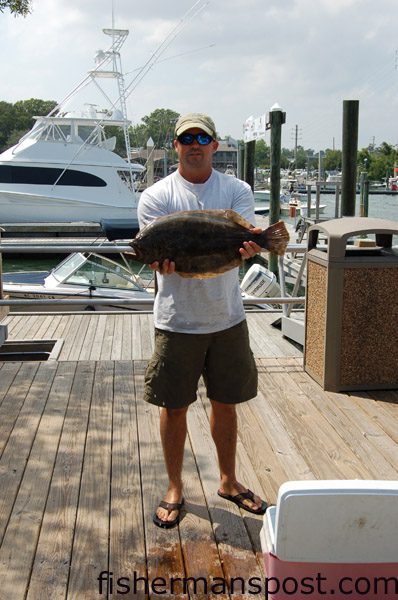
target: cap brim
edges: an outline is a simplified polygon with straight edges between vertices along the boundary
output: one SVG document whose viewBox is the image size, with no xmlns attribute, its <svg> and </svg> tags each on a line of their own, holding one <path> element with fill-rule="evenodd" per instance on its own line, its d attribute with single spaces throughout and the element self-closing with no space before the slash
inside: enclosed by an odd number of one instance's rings
<svg viewBox="0 0 398 600">
<path fill-rule="evenodd" d="M 177 137 L 186 131 L 192 128 L 198 128 L 205 132 L 214 138 L 215 138 L 215 134 L 213 130 L 201 123 L 192 121 L 182 125 L 177 129 L 175 131 L 175 136 Z"/>
</svg>

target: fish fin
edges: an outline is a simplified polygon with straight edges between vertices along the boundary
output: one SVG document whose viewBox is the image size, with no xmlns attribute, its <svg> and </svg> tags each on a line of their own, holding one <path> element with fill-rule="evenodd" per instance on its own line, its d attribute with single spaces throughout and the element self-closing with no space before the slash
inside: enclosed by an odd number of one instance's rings
<svg viewBox="0 0 398 600">
<path fill-rule="evenodd" d="M 131 259 L 133 260 L 137 259 L 138 261 L 138 257 L 137 253 L 133 250 L 131 251 L 126 251 L 122 253 L 126 255 Z"/>
<path fill-rule="evenodd" d="M 185 278 L 206 279 L 212 278 L 224 273 L 236 267 L 239 267 L 242 263 L 242 259 L 240 256 L 233 259 L 228 263 L 218 267 L 215 267 L 212 271 L 200 273 L 191 273 L 181 272 L 177 270 L 176 271 L 180 276 Z"/>
<path fill-rule="evenodd" d="M 176 271 L 178 275 L 184 278 L 197 279 L 206 279 L 213 278 L 219 275 L 219 273 L 211 272 L 213 273 L 187 273 Z"/>
<path fill-rule="evenodd" d="M 279 221 L 266 229 L 260 236 L 264 235 L 265 239 L 265 243 L 263 247 L 273 253 L 278 255 L 282 255 L 285 253 L 290 237 L 284 222 L 283 221 Z"/>
<path fill-rule="evenodd" d="M 228 209 L 224 211 L 225 217 L 227 218 L 231 221 L 247 229 L 251 229 L 255 226 L 248 221 L 243 217 L 235 211 L 231 209 Z"/>
</svg>

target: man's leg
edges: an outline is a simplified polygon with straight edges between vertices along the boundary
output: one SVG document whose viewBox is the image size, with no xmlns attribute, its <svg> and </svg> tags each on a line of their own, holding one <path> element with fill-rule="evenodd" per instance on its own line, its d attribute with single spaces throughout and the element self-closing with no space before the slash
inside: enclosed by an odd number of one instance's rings
<svg viewBox="0 0 398 600">
<path fill-rule="evenodd" d="M 173 409 L 161 408 L 160 429 L 165 464 L 169 480 L 169 484 L 166 494 L 163 499 L 167 502 L 172 503 L 179 503 L 182 499 L 182 471 L 184 448 L 187 430 L 186 414 L 188 406 L 180 409 Z M 156 512 L 159 518 L 164 521 L 171 521 L 175 519 L 177 515 L 177 511 L 170 512 L 166 509 L 159 507 Z"/>
<path fill-rule="evenodd" d="M 236 479 L 236 458 L 237 436 L 237 421 L 236 406 L 211 400 L 212 409 L 210 419 L 211 433 L 216 446 L 218 457 L 220 472 L 220 491 L 226 494 L 235 495 L 246 491 L 248 489 Z M 255 510 L 260 507 L 262 502 L 261 498 L 255 495 L 254 502 L 246 498 L 244 502 L 247 506 Z"/>
</svg>

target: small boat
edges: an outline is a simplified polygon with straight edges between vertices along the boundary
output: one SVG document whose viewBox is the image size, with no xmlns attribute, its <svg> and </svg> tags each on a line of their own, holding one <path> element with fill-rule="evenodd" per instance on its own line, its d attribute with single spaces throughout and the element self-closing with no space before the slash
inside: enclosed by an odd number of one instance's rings
<svg viewBox="0 0 398 600">
<path fill-rule="evenodd" d="M 310 215 L 308 213 L 308 205 L 307 194 L 296 194 L 287 202 L 281 203 L 281 215 L 293 217 L 297 215 L 304 217 L 311 216 L 316 215 L 316 205 L 313 203 L 311 203 L 310 208 Z M 319 214 L 323 214 L 327 206 L 326 204 L 319 204 Z"/>
<path fill-rule="evenodd" d="M 96 66 L 66 98 L 46 116 L 36 116 L 33 128 L 21 138 L 17 144 L 0 155 L 0 223 L 33 223 L 98 222 L 102 218 L 121 218 L 137 220 L 138 196 L 136 190 L 136 181 L 145 169 L 142 165 L 130 161 L 131 153 L 128 130 L 130 123 L 127 119 L 125 89 L 119 50 L 128 35 L 128 30 L 104 29 L 104 33 L 113 40 L 108 51 L 97 51 Z M 107 137 L 106 132 L 111 127 L 123 130 L 126 160 L 114 152 L 117 137 Z M 80 92 L 89 90 L 88 83 L 93 89 L 90 99 L 95 100 L 99 89 L 102 93 L 100 102 L 106 97 L 106 107 L 83 103 Z M 108 87 L 117 83 L 117 92 L 104 88 L 108 81 Z M 119 98 L 111 104 L 110 96 Z"/>
<path fill-rule="evenodd" d="M 139 277 L 125 266 L 106 257 L 93 253 L 83 253 L 77 252 L 70 255 L 50 272 L 44 271 L 3 273 L 3 292 L 12 299 L 27 299 L 26 305 L 14 305 L 13 310 L 48 311 L 111 310 L 149 310 L 148 301 L 153 301 L 154 296 L 152 291 L 144 287 Z M 35 305 L 29 304 L 28 299 L 51 299 L 55 301 L 50 305 Z M 86 303 L 85 299 L 107 299 L 110 303 L 94 305 Z M 135 303 L 119 305 L 111 303 L 115 299 L 133 300 Z M 82 304 L 68 304 L 67 299 L 80 299 Z"/>
</svg>

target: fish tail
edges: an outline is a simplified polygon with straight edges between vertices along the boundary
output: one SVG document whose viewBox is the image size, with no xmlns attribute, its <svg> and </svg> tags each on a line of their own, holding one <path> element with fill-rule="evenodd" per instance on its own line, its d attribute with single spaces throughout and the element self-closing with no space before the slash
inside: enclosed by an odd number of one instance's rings
<svg viewBox="0 0 398 600">
<path fill-rule="evenodd" d="M 273 253 L 278 255 L 282 255 L 285 253 L 287 245 L 289 241 L 290 237 L 284 222 L 283 221 L 279 221 L 272 225 L 265 230 L 260 234 L 260 244 L 264 249 L 268 250 Z"/>
</svg>

